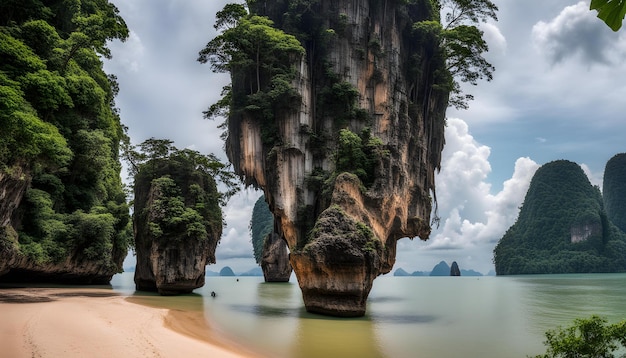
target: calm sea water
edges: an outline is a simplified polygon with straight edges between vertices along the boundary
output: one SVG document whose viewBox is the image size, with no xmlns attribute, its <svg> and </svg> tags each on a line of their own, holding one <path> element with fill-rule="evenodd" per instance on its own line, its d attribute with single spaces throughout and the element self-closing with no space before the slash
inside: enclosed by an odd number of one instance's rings
<svg viewBox="0 0 626 358">
<path fill-rule="evenodd" d="M 547 275 L 502 277 L 382 277 L 376 279 L 368 300 L 366 317 L 355 319 L 336 319 L 307 313 L 304 309 L 299 288 L 294 277 L 290 283 L 264 284 L 262 277 L 207 277 L 206 285 L 189 296 L 163 297 L 134 292 L 132 272 L 114 276 L 112 283 L 114 289 L 133 296 L 134 301 L 160 307 L 183 310 L 203 315 L 212 327 L 252 350 L 268 357 L 416 357 L 420 358 L 473 357 L 524 357 L 545 352 L 544 333 L 547 329 L 568 325 L 576 318 L 599 314 L 614 322 L 626 318 L 626 274 Z M 217 297 L 211 297 L 210 291 L 216 291 Z"/>
</svg>

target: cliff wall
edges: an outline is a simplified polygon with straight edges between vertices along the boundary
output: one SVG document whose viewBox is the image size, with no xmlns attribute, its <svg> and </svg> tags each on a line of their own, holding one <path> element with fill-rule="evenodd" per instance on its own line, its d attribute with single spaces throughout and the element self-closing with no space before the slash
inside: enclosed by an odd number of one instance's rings
<svg viewBox="0 0 626 358">
<path fill-rule="evenodd" d="M 436 41 L 415 36 L 411 29 L 415 22 L 437 18 L 428 0 L 406 5 L 396 1 L 328 1 L 322 0 L 292 4 L 287 1 L 257 1 L 251 10 L 274 20 L 277 27 L 298 37 L 306 51 L 305 55 L 293 60 L 296 74 L 292 84 L 300 99 L 297 105 L 275 110 L 275 141 L 264 140 L 264 123 L 249 112 L 230 113 L 226 149 L 230 160 L 246 184 L 263 188 L 281 236 L 289 246 L 291 263 L 297 275 L 308 311 L 345 316 L 363 315 L 365 302 L 375 276 L 391 271 L 395 261 L 396 241 L 404 237 L 428 239 L 430 232 L 431 194 L 435 191 L 434 173 L 439 167 L 444 141 L 444 119 L 448 101 L 448 91 L 436 90 L 437 74 L 445 70 Z M 343 129 L 357 135 L 371 166 L 349 170 L 340 169 Z M 238 90 L 233 79 L 234 93 Z"/>
<path fill-rule="evenodd" d="M 121 272 L 123 260 L 127 253 L 130 234 L 128 209 L 120 176 L 119 147 L 124 132 L 114 102 L 118 87 L 114 77 L 103 71 L 103 58 L 110 58 L 107 42 L 116 39 L 125 40 L 128 36 L 128 30 L 116 7 L 107 1 L 81 2 L 53 1 L 41 2 L 1 2 L 0 7 L 0 134 L 0 281 L 47 281 L 73 283 L 108 283 L 115 273 Z"/>
</svg>

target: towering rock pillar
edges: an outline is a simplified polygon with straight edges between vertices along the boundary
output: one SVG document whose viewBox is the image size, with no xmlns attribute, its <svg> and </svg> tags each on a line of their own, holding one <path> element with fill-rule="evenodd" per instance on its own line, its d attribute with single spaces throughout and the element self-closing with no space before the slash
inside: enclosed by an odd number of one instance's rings
<svg viewBox="0 0 626 358">
<path fill-rule="evenodd" d="M 215 251 L 222 232 L 222 216 L 219 204 L 217 186 L 213 178 L 203 170 L 197 168 L 194 162 L 180 153 L 167 159 L 154 159 L 143 165 L 135 178 L 134 227 L 135 246 L 137 262 L 134 278 L 137 290 L 148 291 L 156 291 L 162 295 L 172 295 L 188 293 L 204 285 L 206 265 L 215 263 Z"/>
<path fill-rule="evenodd" d="M 273 107 L 274 123 L 263 122 L 249 107 L 231 114 L 228 125 L 227 153 L 236 171 L 246 183 L 263 189 L 277 224 L 278 235 L 289 245 L 291 264 L 297 276 L 307 310 L 311 312 L 340 316 L 360 316 L 365 313 L 366 300 L 375 278 L 391 270 L 395 261 L 397 240 L 406 237 L 428 239 L 430 232 L 430 216 L 435 186 L 434 173 L 439 167 L 444 141 L 444 121 L 449 92 L 440 85 L 448 79 L 437 39 L 413 30 L 415 23 L 437 19 L 438 13 L 432 9 L 430 0 L 406 2 L 387 0 L 326 0 L 294 2 L 278 0 L 274 1 L 256 1 L 251 7 L 251 12 L 274 19 L 274 26 L 297 37 L 306 51 L 302 57 L 294 59 L 296 74 L 292 84 L 299 97 L 298 105 L 289 107 Z M 233 97 L 247 90 L 237 83 L 247 83 L 233 72 Z"/>
</svg>

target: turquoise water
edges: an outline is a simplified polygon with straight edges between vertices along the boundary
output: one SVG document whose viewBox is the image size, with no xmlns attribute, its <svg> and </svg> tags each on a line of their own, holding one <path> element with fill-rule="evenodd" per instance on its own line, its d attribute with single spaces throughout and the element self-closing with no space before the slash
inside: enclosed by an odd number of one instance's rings
<svg viewBox="0 0 626 358">
<path fill-rule="evenodd" d="M 112 284 L 114 289 L 137 297 L 139 302 L 166 308 L 180 309 L 204 315 L 209 324 L 234 340 L 266 357 L 439 357 L 523 357 L 544 352 L 544 332 L 559 325 L 569 325 L 573 319 L 598 314 L 606 317 L 612 322 L 626 318 L 626 274 L 548 275 L 504 277 L 382 277 L 376 279 L 368 300 L 366 317 L 355 319 L 337 319 L 306 313 L 297 282 L 274 284 L 264 283 L 262 277 L 226 277 L 208 277 L 204 287 L 187 296 L 165 297 L 135 293 L 131 273 L 115 276 Z M 210 296 L 211 291 L 218 293 L 215 298 Z"/>
</svg>

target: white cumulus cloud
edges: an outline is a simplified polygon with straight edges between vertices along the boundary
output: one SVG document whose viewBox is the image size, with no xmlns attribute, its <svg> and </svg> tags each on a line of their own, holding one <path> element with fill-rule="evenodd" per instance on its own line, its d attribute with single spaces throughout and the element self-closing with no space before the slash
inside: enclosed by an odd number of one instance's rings
<svg viewBox="0 0 626 358">
<path fill-rule="evenodd" d="M 142 61 L 145 52 L 145 48 L 139 35 L 134 31 L 130 29 L 128 39 L 124 42 L 116 41 L 109 43 L 109 47 L 115 55 L 117 61 L 113 62 L 107 62 L 108 66 L 112 67 L 110 70 L 117 73 L 126 72 L 135 73 L 139 71 L 141 66 Z"/>
<path fill-rule="evenodd" d="M 532 38 L 537 49 L 544 54 L 554 63 L 558 63 L 569 57 L 579 56 L 583 63 L 590 65 L 594 63 L 600 63 L 607 64 L 611 62 L 612 54 L 619 35 L 614 33 L 601 21 L 596 18 L 595 12 L 589 11 L 589 5 L 584 0 L 579 3 L 566 7 L 554 18 L 548 22 L 540 21 L 535 24 L 532 29 Z"/>
<path fill-rule="evenodd" d="M 224 216 L 228 224 L 224 231 L 221 239 L 216 251 L 216 256 L 218 263 L 228 259 L 239 258 L 249 258 L 253 260 L 253 251 L 249 229 L 249 225 L 255 202 L 262 193 L 251 189 L 246 189 L 231 198 L 228 204 L 224 209 Z"/>
<path fill-rule="evenodd" d="M 489 47 L 489 51 L 500 55 L 504 55 L 506 53 L 507 43 L 505 36 L 501 32 L 499 28 L 493 23 L 481 23 L 480 28 L 483 32 L 483 37 L 487 43 Z"/>
<path fill-rule="evenodd" d="M 432 238 L 424 249 L 460 249 L 488 243 L 495 243 L 515 221 L 533 175 L 539 165 L 529 158 L 524 157 L 517 159 L 512 177 L 504 182 L 502 190 L 495 194 L 491 194 L 491 185 L 486 180 L 492 168 L 489 162 L 490 148 L 477 142 L 469 132 L 467 124 L 461 119 L 449 118 L 446 133 L 446 146 L 443 153 L 441 173 L 437 177 L 439 211 L 438 214 L 442 219 L 440 228 L 434 232 Z"/>
</svg>

